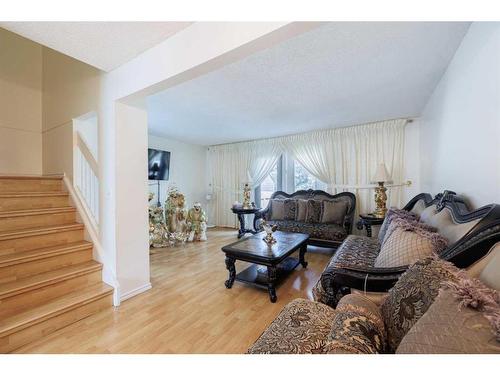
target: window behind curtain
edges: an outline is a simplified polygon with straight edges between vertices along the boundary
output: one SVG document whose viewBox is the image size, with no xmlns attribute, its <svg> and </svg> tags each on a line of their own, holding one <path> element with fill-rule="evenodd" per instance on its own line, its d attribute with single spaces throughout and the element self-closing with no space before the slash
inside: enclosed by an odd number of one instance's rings
<svg viewBox="0 0 500 375">
<path fill-rule="evenodd" d="M 298 162 L 294 160 L 294 191 L 301 190 L 306 190 L 310 189 L 317 190 L 326 190 L 327 186 L 326 184 L 318 179 L 312 175 Z"/>
</svg>

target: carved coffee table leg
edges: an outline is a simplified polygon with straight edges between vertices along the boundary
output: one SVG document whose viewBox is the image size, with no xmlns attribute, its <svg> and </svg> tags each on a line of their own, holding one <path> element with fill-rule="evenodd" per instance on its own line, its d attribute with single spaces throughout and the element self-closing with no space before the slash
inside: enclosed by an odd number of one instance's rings
<svg viewBox="0 0 500 375">
<path fill-rule="evenodd" d="M 229 276 L 228 280 L 225 281 L 225 287 L 229 289 L 233 286 L 236 274 L 235 264 L 235 260 L 234 258 L 226 257 L 225 261 L 226 267 L 229 272 Z"/>
<path fill-rule="evenodd" d="M 268 290 L 271 303 L 275 303 L 277 299 L 276 291 L 275 286 L 276 281 L 277 273 L 276 267 L 269 266 L 267 267 L 268 279 Z"/>
<path fill-rule="evenodd" d="M 307 244 L 305 244 L 300 248 L 299 253 L 299 261 L 303 268 L 306 268 L 308 264 L 309 263 L 305 261 L 305 254 L 307 250 Z"/>
</svg>

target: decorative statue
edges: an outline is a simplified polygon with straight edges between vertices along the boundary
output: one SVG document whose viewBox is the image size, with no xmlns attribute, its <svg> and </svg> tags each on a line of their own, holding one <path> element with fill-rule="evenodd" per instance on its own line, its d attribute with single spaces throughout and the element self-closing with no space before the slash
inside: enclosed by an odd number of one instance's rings
<svg viewBox="0 0 500 375">
<path fill-rule="evenodd" d="M 272 225 L 268 224 L 265 220 L 261 224 L 266 233 L 266 236 L 262 239 L 269 245 L 271 245 L 277 242 L 275 238 L 273 237 L 272 233 L 276 231 L 277 230 L 277 226 L 276 225 Z"/>
<path fill-rule="evenodd" d="M 249 184 L 247 183 L 244 184 L 243 195 L 243 204 L 242 208 L 245 209 L 251 209 L 252 207 L 252 205 L 250 203 L 251 194 L 251 190 Z"/>
<path fill-rule="evenodd" d="M 171 242 L 185 242 L 187 238 L 187 231 L 188 229 L 186 221 L 185 196 L 175 187 L 170 187 L 168 193 L 168 197 L 165 203 L 167 228 L 170 234 L 169 235 Z"/>
<path fill-rule="evenodd" d="M 207 241 L 206 232 L 207 226 L 206 222 L 207 220 L 205 211 L 201 207 L 201 203 L 196 202 L 192 208 L 188 211 L 187 222 L 190 232 L 188 239 L 189 242 L 194 241 Z"/>
<path fill-rule="evenodd" d="M 164 213 L 162 207 L 153 206 L 149 205 L 149 245 L 156 248 L 160 247 L 164 247 L 168 246 L 168 232 L 165 224 L 164 223 Z M 149 192 L 149 203 L 154 198 L 154 194 Z"/>
</svg>

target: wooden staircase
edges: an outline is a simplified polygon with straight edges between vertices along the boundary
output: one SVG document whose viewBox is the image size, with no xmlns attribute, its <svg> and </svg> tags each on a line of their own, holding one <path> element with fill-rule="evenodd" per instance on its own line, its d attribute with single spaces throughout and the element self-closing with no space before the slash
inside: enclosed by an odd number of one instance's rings
<svg viewBox="0 0 500 375">
<path fill-rule="evenodd" d="M 69 194 L 64 189 L 62 177 L 42 177 L 0 176 L 0 353 L 6 353 L 103 309 L 111 306 L 113 289 L 102 281 L 102 265 L 94 260 L 92 254 L 93 244 L 84 239 L 84 225 L 76 222 L 76 209 L 70 206 Z"/>
</svg>

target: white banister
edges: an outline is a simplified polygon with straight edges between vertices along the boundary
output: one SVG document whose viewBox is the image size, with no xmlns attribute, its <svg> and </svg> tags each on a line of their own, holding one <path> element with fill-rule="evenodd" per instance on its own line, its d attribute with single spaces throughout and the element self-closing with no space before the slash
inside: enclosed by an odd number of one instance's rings
<svg viewBox="0 0 500 375">
<path fill-rule="evenodd" d="M 99 224 L 99 190 L 98 165 L 89 148 L 77 130 L 74 133 L 74 150 L 73 159 L 74 157 L 73 185 L 83 204 L 85 210 L 92 220 L 95 227 L 97 228 Z"/>
</svg>

